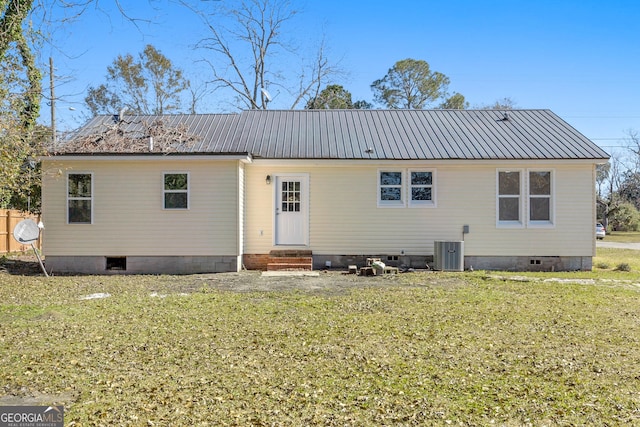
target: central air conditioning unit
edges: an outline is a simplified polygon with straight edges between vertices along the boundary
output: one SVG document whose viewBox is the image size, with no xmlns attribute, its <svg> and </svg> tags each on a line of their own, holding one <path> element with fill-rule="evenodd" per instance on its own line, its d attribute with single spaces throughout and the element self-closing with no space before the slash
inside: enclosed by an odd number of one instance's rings
<svg viewBox="0 0 640 427">
<path fill-rule="evenodd" d="M 464 271 L 464 241 L 434 241 L 434 269 L 442 271 Z"/>
</svg>

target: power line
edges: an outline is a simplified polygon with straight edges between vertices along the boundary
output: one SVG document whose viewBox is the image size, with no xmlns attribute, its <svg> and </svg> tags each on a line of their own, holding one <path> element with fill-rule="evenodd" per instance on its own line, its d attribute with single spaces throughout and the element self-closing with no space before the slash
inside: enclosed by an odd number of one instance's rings
<svg viewBox="0 0 640 427">
<path fill-rule="evenodd" d="M 584 119 L 640 119 L 640 116 L 562 116 L 563 118 Z"/>
</svg>

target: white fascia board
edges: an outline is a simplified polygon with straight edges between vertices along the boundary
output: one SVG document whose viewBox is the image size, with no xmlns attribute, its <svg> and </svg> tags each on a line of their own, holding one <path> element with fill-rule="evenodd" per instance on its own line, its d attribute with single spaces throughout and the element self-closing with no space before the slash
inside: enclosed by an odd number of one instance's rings
<svg viewBox="0 0 640 427">
<path fill-rule="evenodd" d="M 39 160 L 44 161 L 54 161 L 58 162 L 71 161 L 93 161 L 97 162 L 104 161 L 168 161 L 221 161 L 236 160 L 245 163 L 252 163 L 252 157 L 246 153 L 239 155 L 67 155 L 45 156 L 40 157 Z"/>
<path fill-rule="evenodd" d="M 608 159 L 534 159 L 508 159 L 474 160 L 457 159 L 445 160 L 413 160 L 391 159 L 380 160 L 358 159 L 345 159 L 341 160 L 335 159 L 271 159 L 253 158 L 251 163 L 257 166 L 267 166 L 274 167 L 295 166 L 334 167 L 347 166 L 351 167 L 366 166 L 387 166 L 391 164 L 401 164 L 410 167 L 432 167 L 439 166 L 462 167 L 474 165 L 479 165 L 501 167 L 508 167 L 515 164 L 527 166 L 536 165 L 561 165 L 565 166 L 570 165 L 598 164 L 607 163 Z"/>
</svg>

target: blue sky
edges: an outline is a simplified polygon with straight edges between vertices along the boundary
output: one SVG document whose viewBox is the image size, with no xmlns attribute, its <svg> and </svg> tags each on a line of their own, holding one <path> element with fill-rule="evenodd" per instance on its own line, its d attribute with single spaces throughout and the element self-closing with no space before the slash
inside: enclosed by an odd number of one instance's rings
<svg viewBox="0 0 640 427">
<path fill-rule="evenodd" d="M 515 101 L 517 108 L 549 108 L 610 153 L 622 142 L 628 129 L 640 130 L 640 32 L 636 29 L 640 15 L 640 3 L 636 0 L 540 0 L 534 1 L 504 0 L 405 0 L 383 1 L 292 0 L 293 7 L 302 12 L 289 22 L 287 37 L 305 52 L 311 51 L 323 33 L 332 59 L 349 73 L 338 82 L 351 92 L 354 100 L 372 100 L 371 82 L 384 76 L 396 61 L 407 58 L 424 60 L 451 79 L 450 90 L 463 94 L 473 107 L 508 97 Z M 192 81 L 208 79 L 207 67 L 200 61 L 207 53 L 192 47 L 208 33 L 196 16 L 169 0 L 120 0 L 129 16 L 142 19 L 136 27 L 119 14 L 112 1 L 103 0 L 85 10 L 82 16 L 58 29 L 52 35 L 52 45 L 45 48 L 43 60 L 54 57 L 57 80 L 56 86 L 58 127 L 64 129 L 76 127 L 86 119 L 82 101 L 88 86 L 97 86 L 105 81 L 106 68 L 118 54 L 140 53 L 146 44 L 152 44 L 184 71 Z M 202 112 L 232 111 L 224 94 L 213 93 Z M 287 94 L 277 91 L 272 107 L 288 108 Z M 277 64 L 282 67 L 294 67 L 298 64 Z"/>
</svg>

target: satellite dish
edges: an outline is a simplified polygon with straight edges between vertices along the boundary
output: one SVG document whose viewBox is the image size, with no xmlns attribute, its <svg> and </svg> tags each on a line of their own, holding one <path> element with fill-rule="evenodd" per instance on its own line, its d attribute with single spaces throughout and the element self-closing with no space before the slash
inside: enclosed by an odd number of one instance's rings
<svg viewBox="0 0 640 427">
<path fill-rule="evenodd" d="M 46 277 L 49 277 L 41 258 L 34 244 L 34 242 L 38 240 L 40 235 L 40 231 L 44 226 L 41 221 L 38 225 L 31 219 L 24 219 L 15 226 L 13 234 L 15 240 L 22 244 L 30 244 Z"/>
<path fill-rule="evenodd" d="M 266 99 L 266 103 L 271 102 L 272 98 L 270 94 L 265 88 L 261 88 L 261 91 L 263 95 Z"/>
<path fill-rule="evenodd" d="M 40 233 L 40 229 L 36 223 L 31 219 L 25 219 L 20 222 L 16 225 L 14 229 L 13 234 L 15 240 L 22 244 L 30 244 L 38 240 Z"/>
</svg>

